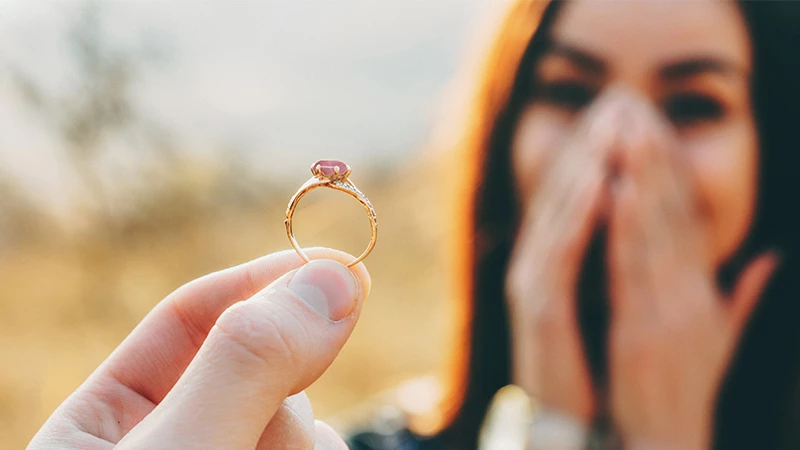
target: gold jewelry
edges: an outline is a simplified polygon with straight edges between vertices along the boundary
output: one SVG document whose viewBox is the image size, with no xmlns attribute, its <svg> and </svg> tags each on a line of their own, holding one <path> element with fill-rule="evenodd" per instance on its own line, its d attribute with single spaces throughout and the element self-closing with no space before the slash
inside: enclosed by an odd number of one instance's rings
<svg viewBox="0 0 800 450">
<path fill-rule="evenodd" d="M 291 199 L 287 208 L 285 224 L 287 235 L 292 246 L 305 262 L 311 261 L 306 253 L 302 250 L 293 234 L 292 219 L 294 212 L 301 198 L 313 190 L 322 187 L 330 188 L 347 193 L 356 199 L 364 206 L 369 218 L 371 230 L 371 239 L 367 247 L 361 255 L 346 266 L 352 267 L 367 257 L 374 247 L 377 239 L 377 217 L 373 207 L 368 199 L 349 179 L 351 169 L 347 164 L 336 160 L 320 160 L 311 166 L 312 177 L 300 187 Z"/>
</svg>

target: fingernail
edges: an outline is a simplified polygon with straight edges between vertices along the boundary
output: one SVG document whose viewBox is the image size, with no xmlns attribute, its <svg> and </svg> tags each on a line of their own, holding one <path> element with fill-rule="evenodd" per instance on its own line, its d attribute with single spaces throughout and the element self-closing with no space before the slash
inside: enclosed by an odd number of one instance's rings
<svg viewBox="0 0 800 450">
<path fill-rule="evenodd" d="M 291 279 L 287 285 L 288 289 L 308 304 L 314 310 L 323 317 L 332 321 L 338 321 L 348 316 L 353 312 L 360 294 L 360 287 L 354 274 L 344 265 L 332 260 L 314 260 L 301 267 Z"/>
</svg>

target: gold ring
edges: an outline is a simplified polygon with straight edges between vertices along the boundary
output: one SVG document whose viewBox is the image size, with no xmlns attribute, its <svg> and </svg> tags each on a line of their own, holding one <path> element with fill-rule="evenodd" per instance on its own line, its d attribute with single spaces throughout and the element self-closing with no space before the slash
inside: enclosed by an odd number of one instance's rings
<svg viewBox="0 0 800 450">
<path fill-rule="evenodd" d="M 331 188 L 349 194 L 360 202 L 366 210 L 369 218 L 371 230 L 371 239 L 367 247 L 361 255 L 346 266 L 351 267 L 363 260 L 373 249 L 377 240 L 377 217 L 373 207 L 367 197 L 348 179 L 352 169 L 346 164 L 336 160 L 320 160 L 311 166 L 312 177 L 300 187 L 291 199 L 287 207 L 285 223 L 287 235 L 293 248 L 307 263 L 311 260 L 300 247 L 293 233 L 292 224 L 292 218 L 295 210 L 301 198 L 313 190 L 322 187 Z"/>
</svg>

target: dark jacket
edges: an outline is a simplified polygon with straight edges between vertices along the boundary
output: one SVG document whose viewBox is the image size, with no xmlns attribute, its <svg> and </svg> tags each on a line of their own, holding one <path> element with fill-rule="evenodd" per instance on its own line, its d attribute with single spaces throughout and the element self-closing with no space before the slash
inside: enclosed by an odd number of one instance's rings
<svg viewBox="0 0 800 450">
<path fill-rule="evenodd" d="M 345 440 L 350 450 L 443 450 L 444 446 L 441 439 L 437 437 L 426 437 L 417 435 L 409 430 L 405 414 L 398 408 L 393 406 L 384 406 L 372 413 L 367 421 L 362 422 L 362 425 L 350 429 L 345 435 Z"/>
</svg>

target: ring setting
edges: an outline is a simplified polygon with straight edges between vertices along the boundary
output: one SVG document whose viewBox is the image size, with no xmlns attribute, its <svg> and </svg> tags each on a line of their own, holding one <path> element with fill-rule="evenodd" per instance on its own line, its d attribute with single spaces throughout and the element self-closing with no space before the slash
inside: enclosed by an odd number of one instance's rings
<svg viewBox="0 0 800 450">
<path fill-rule="evenodd" d="M 287 207 L 285 223 L 287 236 L 293 248 L 307 263 L 311 260 L 299 245 L 293 233 L 292 220 L 294 212 L 301 198 L 315 189 L 323 187 L 330 188 L 343 192 L 353 197 L 361 203 L 367 213 L 371 230 L 371 238 L 369 244 L 362 254 L 346 266 L 351 267 L 362 261 L 374 248 L 377 238 L 377 216 L 373 207 L 369 200 L 355 185 L 349 178 L 352 171 L 348 165 L 338 160 L 320 160 L 311 165 L 312 177 L 301 186 L 291 199 Z"/>
</svg>

